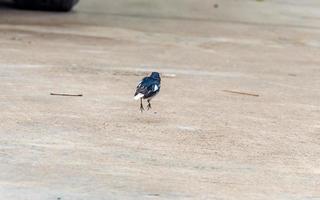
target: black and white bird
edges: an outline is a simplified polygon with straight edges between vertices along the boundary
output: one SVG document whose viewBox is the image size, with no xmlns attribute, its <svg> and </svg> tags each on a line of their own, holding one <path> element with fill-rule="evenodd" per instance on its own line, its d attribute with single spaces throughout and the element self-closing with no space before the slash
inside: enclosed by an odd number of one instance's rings
<svg viewBox="0 0 320 200">
<path fill-rule="evenodd" d="M 160 90 L 161 82 L 160 74 L 157 72 L 152 72 L 150 76 L 146 77 L 143 78 L 139 83 L 135 92 L 134 97 L 135 100 L 139 100 L 140 98 L 140 111 L 143 112 L 144 110 L 143 104 L 142 103 L 142 99 L 147 99 L 148 105 L 147 104 L 148 111 L 151 107 L 151 103 L 150 102 L 152 98 L 158 94 Z"/>
</svg>

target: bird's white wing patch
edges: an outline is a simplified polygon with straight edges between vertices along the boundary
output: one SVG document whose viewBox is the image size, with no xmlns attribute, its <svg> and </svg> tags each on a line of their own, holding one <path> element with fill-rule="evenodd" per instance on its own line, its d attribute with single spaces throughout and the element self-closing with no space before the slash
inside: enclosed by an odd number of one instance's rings
<svg viewBox="0 0 320 200">
<path fill-rule="evenodd" d="M 159 88 L 156 84 L 154 87 L 154 91 L 157 91 Z"/>
<path fill-rule="evenodd" d="M 140 93 L 138 93 L 135 97 L 134 95 L 134 99 L 137 100 L 138 100 L 144 96 L 144 94 Z"/>
</svg>

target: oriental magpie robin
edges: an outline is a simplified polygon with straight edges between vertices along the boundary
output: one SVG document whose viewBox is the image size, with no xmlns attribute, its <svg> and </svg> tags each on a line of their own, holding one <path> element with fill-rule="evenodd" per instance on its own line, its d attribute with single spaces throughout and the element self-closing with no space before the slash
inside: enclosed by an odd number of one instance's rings
<svg viewBox="0 0 320 200">
<path fill-rule="evenodd" d="M 159 93 L 160 89 L 161 81 L 160 74 L 157 72 L 152 72 L 150 76 L 146 77 L 143 78 L 139 83 L 135 92 L 134 97 L 135 100 L 139 100 L 140 98 L 140 111 L 143 112 L 144 110 L 143 104 L 142 103 L 142 99 L 147 99 L 148 105 L 147 104 L 148 111 L 151 107 L 151 105 L 150 103 L 151 99 Z"/>
</svg>

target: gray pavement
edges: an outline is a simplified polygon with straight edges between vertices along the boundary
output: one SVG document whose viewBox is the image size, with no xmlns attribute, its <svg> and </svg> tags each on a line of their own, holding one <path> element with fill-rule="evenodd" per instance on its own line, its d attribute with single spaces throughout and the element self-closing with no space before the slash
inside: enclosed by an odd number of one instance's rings
<svg viewBox="0 0 320 200">
<path fill-rule="evenodd" d="M 114 1 L 82 0 L 72 13 L 54 13 L 13 10 L 0 3 L 0 199 L 25 200 L 181 199 L 291 199 L 320 199 L 320 11 L 320 3 L 312 0 L 298 1 L 288 0 L 252 1 L 247 0 L 205 1 L 178 0 L 172 1 L 122 0 Z M 153 100 L 153 110 L 140 114 L 138 102 L 132 100 L 137 81 L 152 71 L 162 72 L 162 86 L 160 94 Z M 83 94 L 82 97 L 51 96 L 50 92 Z"/>
</svg>

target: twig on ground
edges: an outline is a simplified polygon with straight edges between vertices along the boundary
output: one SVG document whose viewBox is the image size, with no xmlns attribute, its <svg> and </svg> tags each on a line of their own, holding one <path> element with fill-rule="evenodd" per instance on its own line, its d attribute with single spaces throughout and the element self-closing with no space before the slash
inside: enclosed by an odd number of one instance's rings
<svg viewBox="0 0 320 200">
<path fill-rule="evenodd" d="M 251 96 L 258 97 L 260 96 L 257 94 L 243 92 L 228 90 L 222 90 L 222 91 L 230 93 L 238 94 Z"/>
<path fill-rule="evenodd" d="M 82 94 L 74 94 L 60 93 L 50 93 L 50 95 L 61 96 L 79 96 L 79 97 L 84 95 Z"/>
</svg>

